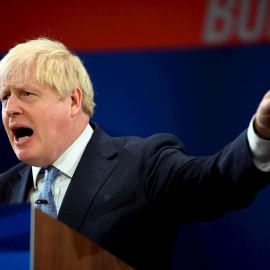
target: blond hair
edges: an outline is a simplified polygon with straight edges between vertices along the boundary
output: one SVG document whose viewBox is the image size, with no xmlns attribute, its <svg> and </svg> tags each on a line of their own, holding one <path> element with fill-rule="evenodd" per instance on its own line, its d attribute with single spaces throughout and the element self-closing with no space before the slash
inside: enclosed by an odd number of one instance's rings
<svg viewBox="0 0 270 270">
<path fill-rule="evenodd" d="M 82 62 L 79 57 L 70 52 L 62 43 L 44 38 L 37 38 L 39 39 L 32 40 L 19 44 L 10 50 L 6 56 L 0 61 L 0 81 L 10 80 L 13 82 L 23 78 L 25 80 L 29 79 L 30 72 L 34 67 L 36 79 L 41 85 L 45 83 L 55 88 L 59 92 L 60 99 L 64 99 L 67 95 L 77 88 L 81 89 L 83 94 L 82 103 L 82 110 L 90 116 L 93 116 L 95 104 L 93 100 L 94 96 L 94 93 L 92 84 L 88 74 Z"/>
</svg>

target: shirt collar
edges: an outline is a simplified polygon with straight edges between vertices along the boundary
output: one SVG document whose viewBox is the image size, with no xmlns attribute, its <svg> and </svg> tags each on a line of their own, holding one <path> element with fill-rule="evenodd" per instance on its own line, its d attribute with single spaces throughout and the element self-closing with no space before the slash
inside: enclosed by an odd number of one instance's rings
<svg viewBox="0 0 270 270">
<path fill-rule="evenodd" d="M 92 127 L 88 124 L 83 132 L 73 144 L 55 161 L 52 165 L 58 169 L 63 173 L 69 177 L 72 178 L 75 171 L 83 153 L 87 145 L 91 138 L 94 131 L 93 131 Z M 37 178 L 41 168 L 39 167 L 32 166 L 33 185 L 35 190 L 37 187 Z"/>
</svg>

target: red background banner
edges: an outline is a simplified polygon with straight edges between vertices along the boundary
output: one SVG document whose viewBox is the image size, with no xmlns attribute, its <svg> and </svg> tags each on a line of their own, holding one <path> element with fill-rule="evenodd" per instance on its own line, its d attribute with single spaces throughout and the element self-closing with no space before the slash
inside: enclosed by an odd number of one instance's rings
<svg viewBox="0 0 270 270">
<path fill-rule="evenodd" d="M 269 30 L 270 22 L 269 18 L 270 5 L 269 1 L 255 0 L 248 1 L 236 0 L 150 0 L 146 1 L 140 0 L 116 0 L 112 1 L 106 0 L 99 1 L 95 0 L 91 1 L 84 0 L 80 1 L 60 0 L 37 1 L 31 0 L 26 1 L 11 0 L 1 1 L 0 32 L 1 36 L 0 51 L 5 51 L 16 43 L 28 39 L 44 36 L 60 40 L 71 48 L 77 50 L 101 50 L 171 48 L 193 47 L 209 45 L 226 45 L 264 43 L 269 41 Z"/>
</svg>

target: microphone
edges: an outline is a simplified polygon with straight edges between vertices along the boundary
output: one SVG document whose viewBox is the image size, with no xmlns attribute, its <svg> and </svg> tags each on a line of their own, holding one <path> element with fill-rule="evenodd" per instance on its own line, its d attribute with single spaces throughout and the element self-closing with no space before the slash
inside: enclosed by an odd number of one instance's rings
<svg viewBox="0 0 270 270">
<path fill-rule="evenodd" d="M 48 201 L 47 200 L 43 200 L 39 199 L 35 201 L 35 204 L 43 204 L 47 205 L 48 203 Z"/>
</svg>

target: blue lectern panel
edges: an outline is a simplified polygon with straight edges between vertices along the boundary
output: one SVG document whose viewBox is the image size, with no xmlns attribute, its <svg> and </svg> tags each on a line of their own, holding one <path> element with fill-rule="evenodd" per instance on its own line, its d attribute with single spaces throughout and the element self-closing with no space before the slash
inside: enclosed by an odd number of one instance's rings
<svg viewBox="0 0 270 270">
<path fill-rule="evenodd" d="M 26 270 L 24 269 L 30 270 L 30 243 L 31 221 L 31 208 L 30 204 L 17 204 L 7 205 L 3 204 L 5 205 L 0 205 L 0 269 L 11 270 L 15 269 Z"/>
</svg>

